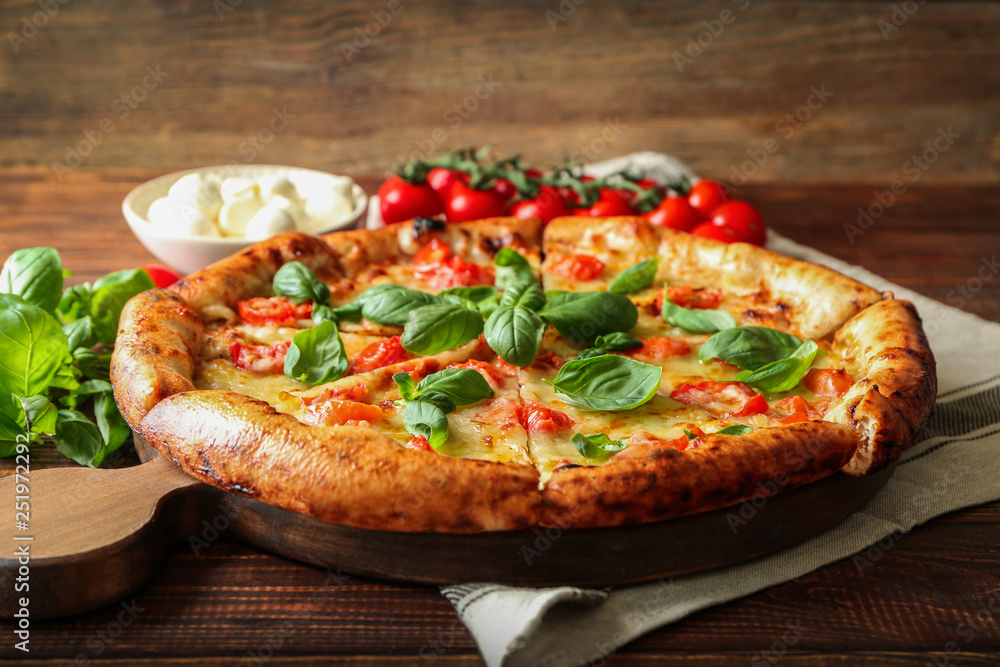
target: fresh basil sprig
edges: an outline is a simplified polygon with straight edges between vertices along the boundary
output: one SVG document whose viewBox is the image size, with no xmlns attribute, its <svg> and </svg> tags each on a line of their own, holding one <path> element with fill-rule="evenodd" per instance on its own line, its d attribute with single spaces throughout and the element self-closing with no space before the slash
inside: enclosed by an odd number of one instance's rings
<svg viewBox="0 0 1000 667">
<path fill-rule="evenodd" d="M 386 284 L 373 287 L 359 295 L 359 300 L 362 300 L 362 314 L 365 319 L 382 325 L 403 326 L 407 323 L 410 312 L 424 306 L 444 303 L 443 299 L 435 295 L 395 285 Z"/>
<path fill-rule="evenodd" d="M 657 391 L 662 373 L 662 368 L 624 357 L 606 354 L 601 356 L 571 360 L 561 367 L 555 379 L 551 381 L 542 380 L 552 386 L 557 396 L 571 405 L 587 410 L 621 411 L 634 409 L 651 400 Z"/>
<path fill-rule="evenodd" d="M 0 292 L 19 296 L 28 303 L 54 314 L 59 303 L 63 288 L 64 274 L 59 253 L 52 247 L 37 247 L 18 250 L 11 254 L 0 273 Z"/>
<path fill-rule="evenodd" d="M 716 358 L 745 370 L 755 370 L 769 363 L 787 358 L 802 345 L 803 341 L 796 336 L 765 327 L 755 326 L 743 326 L 722 331 L 711 336 L 699 349 L 698 357 L 703 363 Z"/>
<path fill-rule="evenodd" d="M 536 358 L 546 324 L 532 309 L 519 305 L 504 307 L 498 307 L 486 321 L 484 328 L 485 338 L 490 347 L 506 362 L 514 366 L 523 367 L 531 365 Z"/>
<path fill-rule="evenodd" d="M 339 378 L 347 371 L 349 362 L 335 322 L 327 320 L 321 322 L 316 326 L 299 331 L 294 336 L 285 357 L 284 374 L 313 386 L 333 381 Z"/>
<path fill-rule="evenodd" d="M 786 358 L 771 362 L 760 367 L 755 370 L 744 370 L 737 375 L 737 380 L 766 392 L 775 393 L 789 391 L 797 385 L 809 370 L 819 350 L 817 344 L 811 340 L 806 340 Z"/>
<path fill-rule="evenodd" d="M 480 311 L 449 303 L 436 303 L 411 310 L 400 342 L 405 350 L 418 354 L 429 355 L 453 349 L 477 337 L 483 330 L 484 323 Z"/>
<path fill-rule="evenodd" d="M 623 450 L 627 447 L 627 441 L 624 439 L 612 439 L 604 433 L 587 434 L 575 433 L 571 438 L 571 442 L 579 453 L 584 457 L 592 459 L 601 458 L 613 453 Z"/>
<path fill-rule="evenodd" d="M 497 288 L 505 289 L 517 283 L 526 283 L 537 282 L 536 274 L 525 257 L 512 248 L 506 247 L 498 251 L 494 259 L 495 269 L 495 283 Z"/>
<path fill-rule="evenodd" d="M 660 261 L 659 257 L 640 262 L 627 268 L 613 280 L 607 288 L 609 292 L 624 294 L 632 294 L 645 288 L 654 282 Z"/>
<path fill-rule="evenodd" d="M 721 310 L 693 309 L 680 306 L 675 303 L 665 295 L 661 315 L 666 322 L 692 332 L 702 334 L 711 333 L 736 327 L 736 323 L 734 319 L 728 312 Z"/>
<path fill-rule="evenodd" d="M 432 448 L 437 449 L 447 442 L 450 434 L 447 417 L 457 406 L 471 404 L 493 396 L 493 391 L 480 373 L 471 369 L 446 369 L 426 377 L 418 383 L 414 384 L 412 377 L 402 371 L 392 376 L 399 389 L 402 401 L 405 405 L 403 413 L 403 425 L 410 434 L 424 436 Z"/>
<path fill-rule="evenodd" d="M 597 337 L 617 332 L 628 332 L 634 328 L 638 320 L 638 310 L 629 298 L 620 294 L 602 291 L 572 293 L 554 291 L 545 293 L 547 300 L 546 304 L 539 314 L 565 337 L 575 341 L 593 343 Z"/>
<path fill-rule="evenodd" d="M 295 261 L 283 264 L 276 273 L 272 282 L 272 287 L 277 295 L 287 297 L 297 304 L 311 299 L 314 305 L 329 305 L 330 299 L 330 292 L 328 286 L 316 277 L 310 269 L 301 262 Z"/>
<path fill-rule="evenodd" d="M 576 359 L 585 359 L 606 354 L 610 352 L 633 350 L 642 347 L 643 343 L 640 339 L 629 333 L 616 332 L 605 336 L 599 336 L 595 341 L 594 347 L 586 349 L 577 356 Z"/>
</svg>

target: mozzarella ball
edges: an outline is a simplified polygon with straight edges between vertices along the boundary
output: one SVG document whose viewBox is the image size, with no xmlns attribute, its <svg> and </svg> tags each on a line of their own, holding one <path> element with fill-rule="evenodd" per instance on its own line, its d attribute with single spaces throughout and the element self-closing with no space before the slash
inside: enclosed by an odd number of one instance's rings
<svg viewBox="0 0 1000 667">
<path fill-rule="evenodd" d="M 243 197 L 258 197 L 259 193 L 257 182 L 249 178 L 233 177 L 224 180 L 220 188 L 221 194 L 224 200 L 228 200 Z"/>
<path fill-rule="evenodd" d="M 223 203 L 223 199 L 218 186 L 215 182 L 198 173 L 182 176 L 169 190 L 168 197 L 179 206 L 188 206 L 197 210 L 205 217 L 211 219 L 217 217 Z"/>
<path fill-rule="evenodd" d="M 286 211 L 269 204 L 259 210 L 249 221 L 245 230 L 245 237 L 251 240 L 264 240 L 277 233 L 287 231 L 294 231 L 296 227 L 292 216 Z"/>
<path fill-rule="evenodd" d="M 185 206 L 179 206 L 180 216 L 177 222 L 174 226 L 181 234 L 194 237 L 217 237 L 221 236 L 219 229 L 214 221 L 206 217 L 199 211 L 193 207 Z"/>
<path fill-rule="evenodd" d="M 282 197 L 301 205 L 301 197 L 295 185 L 284 176 L 264 176 L 259 179 L 260 197 L 265 203 L 270 201 L 276 197 Z"/>
<path fill-rule="evenodd" d="M 263 206 L 262 202 L 255 197 L 245 196 L 226 200 L 219 213 L 219 227 L 226 236 L 244 236 L 247 225 L 251 219 Z"/>
<path fill-rule="evenodd" d="M 353 198 L 345 197 L 339 189 L 329 188 L 324 188 L 310 191 L 305 201 L 305 212 L 311 220 L 314 228 L 321 229 L 349 217 L 354 207 Z"/>
<path fill-rule="evenodd" d="M 267 205 L 283 211 L 289 215 L 293 221 L 296 228 L 300 230 L 305 230 L 308 226 L 308 222 L 307 217 L 301 205 L 297 202 L 279 195 L 272 198 Z"/>
<path fill-rule="evenodd" d="M 178 226 L 181 215 L 180 210 L 176 203 L 166 197 L 164 197 L 154 201 L 150 206 L 147 215 L 147 220 L 151 223 L 169 229 L 174 229 Z"/>
</svg>

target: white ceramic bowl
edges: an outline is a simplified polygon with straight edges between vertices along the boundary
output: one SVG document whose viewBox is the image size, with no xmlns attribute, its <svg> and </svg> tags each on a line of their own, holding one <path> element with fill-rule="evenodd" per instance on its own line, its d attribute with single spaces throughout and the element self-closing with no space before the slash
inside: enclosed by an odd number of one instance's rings
<svg viewBox="0 0 1000 667">
<path fill-rule="evenodd" d="M 156 200 L 166 196 L 171 186 L 182 177 L 190 173 L 257 179 L 266 176 L 282 175 L 298 186 L 301 182 L 319 186 L 333 182 L 334 175 L 316 170 L 276 165 L 241 165 L 233 167 L 223 165 L 205 167 L 172 173 L 151 180 L 133 189 L 125 198 L 122 205 L 123 215 L 132 231 L 145 248 L 162 262 L 186 274 L 193 272 L 233 254 L 257 242 L 243 237 L 192 237 L 172 233 L 170 229 L 149 222 L 147 216 L 150 205 Z M 352 187 L 355 203 L 353 211 L 340 219 L 332 220 L 315 229 L 310 229 L 308 233 L 319 234 L 343 229 L 354 225 L 364 212 L 368 202 L 368 196 L 356 182 Z"/>
</svg>

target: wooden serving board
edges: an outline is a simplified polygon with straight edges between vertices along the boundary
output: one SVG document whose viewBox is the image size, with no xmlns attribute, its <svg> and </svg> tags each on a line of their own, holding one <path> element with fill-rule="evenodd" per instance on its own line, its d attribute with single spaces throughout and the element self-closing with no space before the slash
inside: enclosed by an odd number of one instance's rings
<svg viewBox="0 0 1000 667">
<path fill-rule="evenodd" d="M 144 464 L 122 469 L 58 468 L 31 473 L 29 530 L 18 530 L 13 519 L 0 524 L 0 543 L 7 544 L 0 559 L 0 613 L 8 617 L 16 608 L 15 582 L 21 565 L 13 550 L 28 544 L 32 618 L 59 617 L 92 610 L 122 600 L 143 586 L 158 570 L 169 548 L 177 544 L 206 545 L 223 534 L 294 559 L 363 576 L 428 584 L 486 581 L 523 586 L 565 585 L 600 586 L 643 582 L 732 565 L 801 542 L 835 525 L 866 503 L 891 477 L 893 466 L 872 477 L 854 478 L 841 474 L 742 507 L 736 506 L 673 520 L 630 527 L 568 530 L 553 528 L 465 535 L 372 531 L 324 522 L 216 489 L 190 477 L 136 436 L 136 446 Z M 13 507 L 17 493 L 14 476 L 0 479 L 0 506 Z M 733 528 L 734 515 L 746 521 Z"/>
</svg>

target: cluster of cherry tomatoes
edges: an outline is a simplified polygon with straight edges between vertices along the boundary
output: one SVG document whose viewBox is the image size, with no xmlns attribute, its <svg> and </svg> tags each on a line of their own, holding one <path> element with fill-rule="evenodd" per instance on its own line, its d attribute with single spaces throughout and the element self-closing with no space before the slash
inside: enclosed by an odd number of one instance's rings
<svg viewBox="0 0 1000 667">
<path fill-rule="evenodd" d="M 655 224 L 726 242 L 740 241 L 760 245 L 766 241 L 766 226 L 760 214 L 747 202 L 730 198 L 727 190 L 718 181 L 702 180 L 692 185 L 687 180 L 666 184 L 624 171 L 599 179 L 583 174 L 579 165 L 567 165 L 549 172 L 523 165 L 519 157 L 490 161 L 484 151 L 460 149 L 437 159 L 405 163 L 378 190 L 380 213 L 386 225 L 401 222 L 417 217 L 441 218 L 449 222 L 461 222 L 505 215 L 526 218 L 540 218 L 546 223 L 555 218 L 574 215 L 596 217 L 641 215 Z"/>
</svg>

